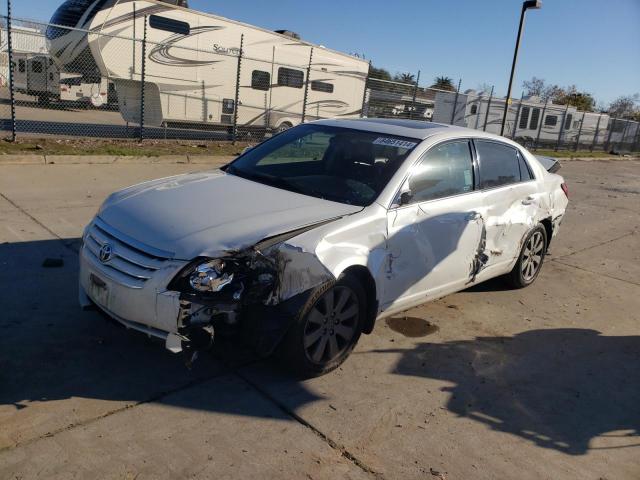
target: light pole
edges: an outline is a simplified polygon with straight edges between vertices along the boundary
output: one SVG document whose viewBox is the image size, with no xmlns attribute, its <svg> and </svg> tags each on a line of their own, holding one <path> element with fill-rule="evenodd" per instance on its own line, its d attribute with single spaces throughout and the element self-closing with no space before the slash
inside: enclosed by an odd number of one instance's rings
<svg viewBox="0 0 640 480">
<path fill-rule="evenodd" d="M 529 9 L 540 9 L 542 6 L 542 0 L 528 0 L 523 2 L 519 25 L 516 44 L 513 58 L 507 95 L 505 102 L 505 107 L 502 122 L 500 135 L 504 135 L 505 124 L 511 97 L 514 76 L 522 33 L 526 11 Z"/>
</svg>

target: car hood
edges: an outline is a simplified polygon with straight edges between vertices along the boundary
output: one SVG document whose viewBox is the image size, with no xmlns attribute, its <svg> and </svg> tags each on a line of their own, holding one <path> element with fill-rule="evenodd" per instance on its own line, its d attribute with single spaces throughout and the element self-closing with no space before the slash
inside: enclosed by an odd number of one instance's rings
<svg viewBox="0 0 640 480">
<path fill-rule="evenodd" d="M 199 256 L 212 256 L 226 252 L 250 247 L 262 239 L 314 224 L 360 211 L 362 207 L 333 202 L 280 189 L 217 171 L 182 175 L 139 184 L 111 195 L 100 209 L 98 217 L 124 236 L 154 248 L 173 253 L 173 258 L 187 260 Z"/>
</svg>

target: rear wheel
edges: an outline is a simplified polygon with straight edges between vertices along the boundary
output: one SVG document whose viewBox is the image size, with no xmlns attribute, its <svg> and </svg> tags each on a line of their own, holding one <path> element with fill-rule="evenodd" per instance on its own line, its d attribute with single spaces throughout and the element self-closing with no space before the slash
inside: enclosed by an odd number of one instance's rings
<svg viewBox="0 0 640 480">
<path fill-rule="evenodd" d="M 331 282 L 320 287 L 313 293 L 301 311 L 296 322 L 288 332 L 281 346 L 282 353 L 288 365 L 293 367 L 300 374 L 306 377 L 317 376 L 330 372 L 342 364 L 350 354 L 360 337 L 365 314 L 365 293 L 358 281 L 350 276 L 344 276 L 336 282 Z"/>
<path fill-rule="evenodd" d="M 543 225 L 538 225 L 529 233 L 525 240 L 518 260 L 512 271 L 508 277 L 509 283 L 515 288 L 522 288 L 532 284 L 540 273 L 546 253 L 547 247 L 547 235 L 546 230 Z"/>
<path fill-rule="evenodd" d="M 276 133 L 281 133 L 291 128 L 292 128 L 293 125 L 289 122 L 282 122 L 276 129 Z"/>
</svg>

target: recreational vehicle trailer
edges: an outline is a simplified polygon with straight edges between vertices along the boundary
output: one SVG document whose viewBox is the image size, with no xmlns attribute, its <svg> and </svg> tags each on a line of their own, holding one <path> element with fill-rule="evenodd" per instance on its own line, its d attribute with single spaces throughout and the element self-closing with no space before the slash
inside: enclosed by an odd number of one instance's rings
<svg viewBox="0 0 640 480">
<path fill-rule="evenodd" d="M 89 81 L 85 80 L 81 74 L 60 72 L 50 55 L 36 55 L 24 53 L 15 53 L 14 58 L 15 66 L 14 75 L 14 86 L 16 91 L 37 98 L 40 105 L 48 105 L 51 101 L 62 102 L 72 102 L 100 108 L 114 102 L 115 97 L 108 81 L 102 78 Z"/>
<path fill-rule="evenodd" d="M 513 100 L 507 115 L 505 136 L 516 139 L 522 143 L 553 146 L 559 142 L 565 145 L 575 143 L 579 140 L 580 145 L 589 146 L 594 143 L 603 145 L 608 135 L 609 116 L 605 114 L 581 112 L 574 107 L 543 102 L 537 97 L 530 96 L 519 100 Z M 452 124 L 499 134 L 504 113 L 505 99 L 494 97 L 490 100 L 488 95 L 479 94 L 472 90 L 457 95 L 457 103 L 455 92 L 437 91 L 433 121 Z"/>
<path fill-rule="evenodd" d="M 115 82 L 121 113 L 127 122 L 139 123 L 141 110 L 142 46 L 143 31 L 147 31 L 144 99 L 145 123 L 149 125 L 186 124 L 231 125 L 237 114 L 239 125 L 281 130 L 301 123 L 306 96 L 306 119 L 360 116 L 369 65 L 366 61 L 302 41 L 287 31 L 274 32 L 217 16 L 191 10 L 184 1 L 135 0 L 67 0 L 56 10 L 47 33 L 52 55 L 61 67 L 75 72 L 80 65 L 91 76 L 103 76 Z M 242 49 L 239 85 L 239 105 L 235 104 L 239 54 Z"/>
</svg>

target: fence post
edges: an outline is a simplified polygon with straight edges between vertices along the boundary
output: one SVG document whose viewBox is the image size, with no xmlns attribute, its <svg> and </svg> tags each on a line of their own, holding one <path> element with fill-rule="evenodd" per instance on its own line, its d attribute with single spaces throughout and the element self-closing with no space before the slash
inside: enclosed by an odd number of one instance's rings
<svg viewBox="0 0 640 480">
<path fill-rule="evenodd" d="M 141 92 L 140 115 L 140 125 L 139 140 L 141 144 L 144 139 L 145 99 L 145 91 L 146 69 L 146 51 L 147 29 L 147 20 L 148 18 L 145 14 L 144 21 L 142 49 L 141 82 Z"/>
<path fill-rule="evenodd" d="M 597 138 L 598 138 L 601 120 L 603 115 L 601 113 L 598 118 L 593 140 L 590 149 L 592 153 L 594 149 L 597 142 Z"/>
<path fill-rule="evenodd" d="M 454 103 L 452 111 L 452 115 L 450 124 L 453 125 L 454 123 L 456 113 L 457 109 L 457 105 L 458 101 L 459 93 L 461 86 L 461 79 L 459 79 L 458 88 L 457 86 Z"/>
<path fill-rule="evenodd" d="M 582 118 L 580 122 L 580 126 L 578 132 L 576 142 L 574 149 L 574 151 L 576 151 L 577 152 L 579 148 L 580 139 L 583 127 L 584 121 L 586 114 L 586 112 L 583 112 L 583 114 Z"/>
<path fill-rule="evenodd" d="M 610 118 L 610 124 L 609 131 L 607 137 L 607 139 L 603 147 L 603 149 L 606 153 L 609 149 L 610 143 L 615 124 L 617 120 L 616 118 L 612 118 L 611 120 Z"/>
<path fill-rule="evenodd" d="M 559 130 L 558 139 L 556 144 L 555 151 L 558 151 L 560 147 L 561 142 L 565 124 L 569 106 L 568 102 L 564 113 L 562 119 Z"/>
<path fill-rule="evenodd" d="M 11 122 L 11 141 L 15 142 L 17 137 L 16 128 L 15 92 L 14 91 L 14 73 L 13 75 L 14 67 L 12 41 L 12 23 L 11 0 L 7 0 L 7 38 L 9 70 L 9 80 L 10 100 Z"/>
<path fill-rule="evenodd" d="M 233 124 L 232 141 L 235 145 L 237 138 L 237 128 L 238 118 L 240 85 L 241 67 L 243 52 L 244 38 L 244 34 L 241 34 L 240 45 L 240 49 L 238 54 L 237 65 L 236 86 L 235 90 L 234 105 L 234 113 Z"/>
<path fill-rule="evenodd" d="M 492 102 L 493 92 L 494 94 L 494 86 L 492 86 L 487 106 L 487 109 L 485 114 L 485 118 L 484 122 L 483 131 L 486 131 L 488 120 L 489 115 Z"/>
<path fill-rule="evenodd" d="M 365 109 L 367 97 L 367 91 L 369 80 L 371 69 L 372 63 L 373 62 L 369 61 L 368 69 L 366 78 L 365 79 L 364 91 L 363 93 L 361 110 L 360 114 L 360 118 L 364 118 Z M 367 116 L 368 114 L 368 108 L 367 110 Z"/>
<path fill-rule="evenodd" d="M 631 150 L 631 152 L 635 152 L 637 150 L 639 139 L 640 141 L 640 122 L 634 122 L 636 125 L 636 132 L 634 137 L 634 141 Z"/>
<path fill-rule="evenodd" d="M 307 106 L 308 97 L 308 93 L 310 82 L 310 77 L 311 69 L 313 58 L 313 53 L 314 49 L 311 47 L 308 66 L 304 94 L 303 103 L 303 107 L 301 123 L 305 122 Z"/>
<path fill-rule="evenodd" d="M 518 123 L 522 107 L 522 104 L 524 96 L 524 90 L 521 95 L 521 96 L 516 115 L 514 122 L 514 127 L 513 127 L 511 139 L 514 140 L 518 126 Z"/>
<path fill-rule="evenodd" d="M 412 100 L 412 109 L 410 112 L 410 119 L 413 119 L 414 115 L 414 112 L 416 108 L 416 100 L 418 88 L 421 73 L 419 69 L 418 71 L 416 81 L 414 88 Z"/>
<path fill-rule="evenodd" d="M 539 125 L 536 140 L 534 144 L 534 150 L 537 150 L 540 139 L 541 133 L 545 119 L 546 110 L 548 105 L 549 100 L 548 98 L 545 102 L 539 121 Z"/>
<path fill-rule="evenodd" d="M 629 125 L 629 121 L 628 119 L 625 123 L 625 126 L 622 133 L 621 139 L 618 143 L 618 150 L 621 151 L 624 147 L 624 141 L 627 131 Z"/>
</svg>

